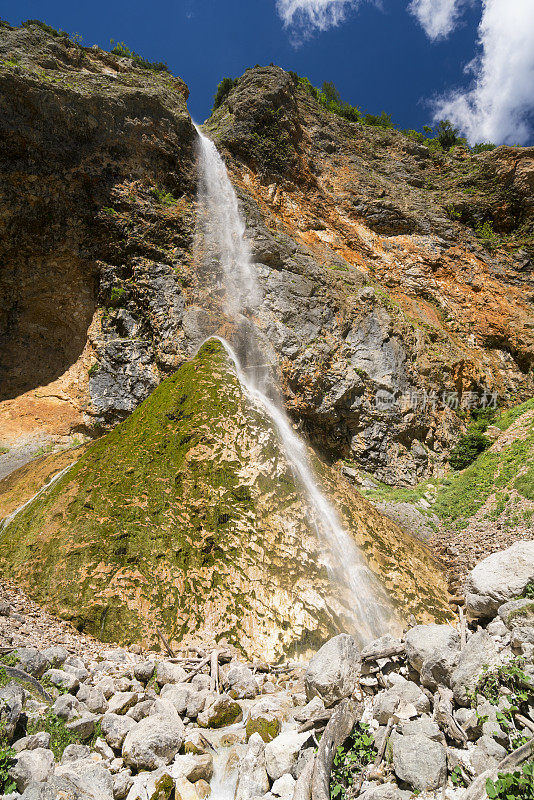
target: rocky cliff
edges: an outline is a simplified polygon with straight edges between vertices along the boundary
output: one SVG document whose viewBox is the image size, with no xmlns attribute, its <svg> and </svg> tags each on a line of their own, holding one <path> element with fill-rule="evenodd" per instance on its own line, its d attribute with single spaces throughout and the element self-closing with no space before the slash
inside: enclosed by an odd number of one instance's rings
<svg viewBox="0 0 534 800">
<path fill-rule="evenodd" d="M 157 389 L 122 425 L 83 450 L 71 451 L 74 462 L 57 481 L 15 515 L 3 532 L 0 575 L 16 582 L 55 613 L 105 641 L 156 644 L 158 627 L 173 645 L 218 643 L 272 660 L 286 653 L 307 653 L 332 634 L 346 629 L 367 640 L 370 634 L 362 620 L 355 622 L 354 599 L 346 594 L 327 567 L 333 558 L 308 517 L 309 511 L 271 423 L 244 397 L 222 344 L 212 340 Z M 323 467 L 325 484 L 337 499 L 343 520 L 402 617 L 443 618 L 448 614 L 444 577 L 427 551 L 364 501 L 338 473 Z M 59 456 L 50 456 L 0 481 L 0 516 L 5 517 L 30 498 L 35 487 L 65 466 Z"/>
<path fill-rule="evenodd" d="M 287 407 L 325 458 L 350 460 L 389 483 L 412 483 L 441 470 L 463 423 L 455 408 L 497 394 L 501 407 L 525 399 L 533 392 L 534 296 L 532 261 L 533 148 L 502 148 L 475 156 L 459 148 L 448 154 L 430 149 L 401 133 L 348 122 L 322 108 L 293 74 L 273 67 L 249 69 L 205 127 L 222 149 L 239 191 L 264 297 L 258 321 L 279 363 Z M 213 332 L 195 229 L 196 197 L 195 132 L 185 106 L 186 86 L 168 73 L 143 69 L 133 61 L 51 35 L 37 26 L 19 29 L 0 28 L 0 71 L 6 106 L 0 133 L 3 240 L 0 431 L 13 460 L 19 447 L 33 438 L 55 442 L 77 431 L 93 435 L 125 418 L 165 376 L 192 354 L 207 331 Z"/>
</svg>

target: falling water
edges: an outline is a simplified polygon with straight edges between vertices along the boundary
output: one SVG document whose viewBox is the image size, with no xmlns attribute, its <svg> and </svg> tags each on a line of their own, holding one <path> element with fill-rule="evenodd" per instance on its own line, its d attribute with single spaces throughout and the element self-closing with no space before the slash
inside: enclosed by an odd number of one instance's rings
<svg viewBox="0 0 534 800">
<path fill-rule="evenodd" d="M 249 398 L 273 423 L 289 463 L 303 490 L 320 539 L 332 558 L 331 571 L 349 594 L 354 618 L 354 631 L 363 642 L 389 631 L 392 621 L 392 608 L 380 584 L 366 564 L 361 553 L 348 532 L 344 530 L 336 512 L 319 487 L 310 462 L 306 445 L 295 432 L 286 414 L 273 398 L 276 394 L 269 385 L 265 367 L 244 369 L 233 347 L 225 339 L 220 339 L 234 364 L 239 382 Z M 200 200 L 204 212 L 206 245 L 217 257 L 226 291 L 226 312 L 237 322 L 258 306 L 261 297 L 249 248 L 245 238 L 245 226 L 239 211 L 237 199 L 223 161 L 214 144 L 197 128 L 199 140 L 201 183 Z M 239 342 L 240 351 L 257 352 L 258 346 L 254 339 L 253 326 L 240 327 L 252 341 Z"/>
<path fill-rule="evenodd" d="M 31 504 L 61 478 L 75 464 L 69 464 L 69 465 L 56 474 L 47 482 L 28 500 L 3 519 L 0 523 L 0 532 L 6 529 L 9 524 L 27 507 Z"/>
</svg>

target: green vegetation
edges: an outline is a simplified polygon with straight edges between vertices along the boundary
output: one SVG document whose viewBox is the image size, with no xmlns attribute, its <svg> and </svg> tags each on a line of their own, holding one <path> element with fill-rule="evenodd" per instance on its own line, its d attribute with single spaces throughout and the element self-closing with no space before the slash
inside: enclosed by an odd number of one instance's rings
<svg viewBox="0 0 534 800">
<path fill-rule="evenodd" d="M 475 230 L 477 236 L 488 249 L 494 249 L 500 242 L 500 237 L 494 231 L 491 221 L 487 220 L 482 224 L 477 226 Z"/>
<path fill-rule="evenodd" d="M 131 59 L 134 65 L 146 70 L 157 72 L 170 72 L 168 65 L 163 62 L 152 62 L 141 56 L 134 51 L 130 50 L 123 42 L 119 42 L 115 43 L 113 39 L 110 44 L 114 45 L 111 51 L 112 54 Z"/>
<path fill-rule="evenodd" d="M 19 663 L 19 659 L 15 653 L 10 653 L 0 656 L 0 663 L 5 664 L 3 665 L 8 666 L 15 667 Z"/>
<path fill-rule="evenodd" d="M 123 306 L 127 298 L 128 294 L 126 289 L 122 287 L 113 286 L 111 291 L 110 300 L 110 304 L 114 307 L 118 307 Z"/>
<path fill-rule="evenodd" d="M 56 38 L 69 38 L 69 34 L 62 30 L 58 30 L 40 20 L 34 19 L 29 19 L 21 23 L 21 27 L 26 27 L 37 26 L 50 35 Z"/>
<path fill-rule="evenodd" d="M 476 143 L 471 149 L 474 154 L 476 154 L 487 151 L 491 151 L 496 149 L 497 145 L 490 143 Z"/>
<path fill-rule="evenodd" d="M 531 410 L 534 410 L 534 398 L 529 400 L 504 412 L 500 418 L 495 423 L 496 426 L 502 430 L 505 431 L 521 416 L 525 413 Z"/>
<path fill-rule="evenodd" d="M 72 733 L 67 729 L 63 720 L 48 710 L 44 715 L 28 723 L 27 728 L 27 734 L 30 735 L 43 731 L 50 734 L 50 743 L 49 747 L 52 751 L 56 760 L 60 760 L 66 747 L 71 744 L 76 744 L 80 743 L 79 737 Z"/>
<path fill-rule="evenodd" d="M 345 796 L 350 796 L 350 789 L 364 768 L 374 761 L 377 754 L 373 737 L 370 733 L 367 725 L 358 723 L 344 744 L 337 749 L 334 759 L 330 782 L 330 800 L 344 800 Z"/>
<path fill-rule="evenodd" d="M 459 136 L 459 129 L 453 126 L 449 120 L 441 120 L 438 124 L 436 131 L 436 138 L 443 150 L 448 151 L 454 146 L 458 144 L 466 145 L 466 140 Z"/>
<path fill-rule="evenodd" d="M 9 776 L 9 770 L 14 762 L 15 751 L 0 740 L 0 793 L 7 794 L 16 791 L 16 786 Z"/>
<path fill-rule="evenodd" d="M 254 132 L 251 136 L 251 152 L 258 165 L 269 169 L 280 174 L 285 174 L 291 167 L 293 159 L 293 149 L 289 133 L 283 123 L 283 109 L 268 110 L 264 117 L 258 124 Z"/>
<path fill-rule="evenodd" d="M 477 697 L 482 696 L 495 706 L 502 704 L 497 712 L 497 722 L 509 739 L 508 750 L 513 750 L 526 743 L 527 739 L 518 730 L 515 723 L 515 715 L 526 712 L 534 690 L 534 686 L 529 677 L 523 670 L 525 663 L 523 658 L 515 657 L 505 663 L 491 668 L 485 667 L 471 697 L 471 705 L 475 708 L 478 702 Z"/>
<path fill-rule="evenodd" d="M 455 470 L 461 470 L 467 467 L 475 461 L 478 456 L 490 446 L 490 441 L 478 430 L 473 430 L 462 435 L 454 449 L 452 450 L 450 458 L 450 465 Z"/>
<path fill-rule="evenodd" d="M 530 581 L 525 588 L 521 596 L 521 598 L 530 599 L 534 600 L 534 581 Z"/>
<path fill-rule="evenodd" d="M 100 364 L 98 362 L 94 362 L 96 363 L 92 364 L 88 371 L 88 377 L 90 378 L 95 376 L 98 372 L 100 368 Z"/>
<path fill-rule="evenodd" d="M 221 106 L 232 89 L 237 83 L 239 79 L 232 79 L 228 77 L 224 77 L 218 85 L 217 90 L 215 95 L 212 109 L 212 113 Z"/>
<path fill-rule="evenodd" d="M 499 773 L 497 781 L 489 779 L 486 782 L 486 792 L 490 800 L 534 800 L 534 760 L 522 766 L 522 770 L 517 770 L 512 773 Z"/>
<path fill-rule="evenodd" d="M 8 453 L 9 452 L 9 448 L 4 446 L 1 446 L 0 444 L 0 455 L 4 455 Z"/>
<path fill-rule="evenodd" d="M 153 197 L 159 204 L 169 206 L 174 206 L 180 201 L 170 193 L 158 187 L 152 187 L 150 192 Z"/>
</svg>

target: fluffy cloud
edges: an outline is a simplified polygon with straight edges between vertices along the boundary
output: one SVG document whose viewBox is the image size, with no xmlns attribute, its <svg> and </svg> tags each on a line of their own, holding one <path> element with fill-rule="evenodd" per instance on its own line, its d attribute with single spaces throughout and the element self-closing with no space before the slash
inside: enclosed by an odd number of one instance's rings
<svg viewBox="0 0 534 800">
<path fill-rule="evenodd" d="M 470 88 L 451 93 L 435 102 L 435 119 L 448 118 L 464 132 L 471 143 L 479 141 L 492 141 L 497 143 L 520 144 L 526 143 L 532 134 L 532 119 L 534 112 L 534 5 L 532 0 L 484 0 L 478 40 L 480 54 L 465 68 L 473 77 Z"/>
<path fill-rule="evenodd" d="M 455 27 L 460 16 L 461 8 L 466 2 L 466 0 L 411 0 L 408 7 L 409 11 L 415 16 L 423 28 L 428 37 L 432 40 L 436 40 L 447 37 Z"/>
<path fill-rule="evenodd" d="M 345 18 L 347 10 L 359 6 L 360 0 L 277 0 L 276 5 L 278 13 L 282 20 L 285 27 L 290 28 L 302 38 L 308 38 L 315 30 L 324 31 L 331 27 L 339 25 Z"/>
</svg>

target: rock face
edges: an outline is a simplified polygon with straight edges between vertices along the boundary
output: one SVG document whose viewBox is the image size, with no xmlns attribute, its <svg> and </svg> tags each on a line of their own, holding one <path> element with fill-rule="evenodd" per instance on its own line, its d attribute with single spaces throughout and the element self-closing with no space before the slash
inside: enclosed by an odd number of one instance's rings
<svg viewBox="0 0 534 800">
<path fill-rule="evenodd" d="M 357 685 L 360 669 L 360 655 L 356 643 L 352 637 L 346 634 L 341 634 L 327 642 L 314 656 L 311 660 L 305 675 L 305 681 L 306 693 L 309 700 L 317 696 L 321 698 L 326 706 L 330 706 L 342 699 L 351 696 Z"/>
<path fill-rule="evenodd" d="M 468 577 L 465 588 L 467 611 L 474 618 L 488 618 L 494 616 L 500 606 L 509 601 L 518 598 L 525 589 L 528 583 L 534 581 L 534 540 L 516 543 L 506 550 L 495 553 L 485 559 L 477 565 Z"/>
<path fill-rule="evenodd" d="M 275 67 L 248 69 L 206 127 L 222 148 L 240 195 L 263 297 L 257 320 L 282 375 L 286 405 L 324 455 L 350 459 L 388 482 L 412 483 L 440 468 L 462 424 L 446 393 L 498 391 L 502 398 L 531 396 L 534 337 L 529 293 L 532 265 L 528 229 L 532 214 L 532 153 L 530 148 L 502 148 L 476 157 L 458 150 L 449 155 L 432 151 L 400 133 L 347 122 L 325 111 L 293 75 Z M 130 60 L 51 35 L 38 26 L 17 29 L 3 23 L 0 33 L 0 78 L 6 105 L 0 128 L 0 185 L 4 226 L 0 321 L 1 353 L 0 435 L 12 448 L 5 467 L 28 459 L 28 440 L 36 436 L 57 440 L 78 431 L 102 432 L 124 418 L 211 333 L 224 331 L 220 305 L 193 253 L 196 191 L 195 132 L 185 105 L 187 89 L 179 77 L 140 68 Z M 503 245 L 488 253 L 474 231 L 490 221 Z"/>
<path fill-rule="evenodd" d="M 161 626 L 169 640 L 180 644 L 204 638 L 211 643 L 215 630 L 220 641 L 269 659 L 283 652 L 309 650 L 350 625 L 351 602 L 322 566 L 324 547 L 310 522 L 301 492 L 270 422 L 251 406 L 243 394 L 225 350 L 217 340 L 209 340 L 192 360 L 159 386 L 129 419 L 87 448 L 61 478 L 12 520 L 0 554 L 0 575 L 8 575 L 56 613 L 75 622 L 76 626 L 108 640 L 155 642 L 154 629 Z M 399 609 L 408 596 L 410 614 L 446 616 L 444 581 L 424 548 L 371 508 L 337 473 L 319 465 L 324 483 L 342 511 L 344 523 L 380 577 L 387 576 L 385 586 Z M 346 635 L 336 656 L 337 688 L 324 688 L 329 693 L 350 690 L 359 656 L 353 641 Z M 160 665 L 155 669 L 155 681 L 164 688 L 185 678 L 181 665 Z M 13 475 L 6 484 L 21 503 L 25 498 Z M 351 655 L 350 674 L 345 674 L 344 655 Z M 30 467 L 21 470 L 23 485 Z"/>
</svg>

